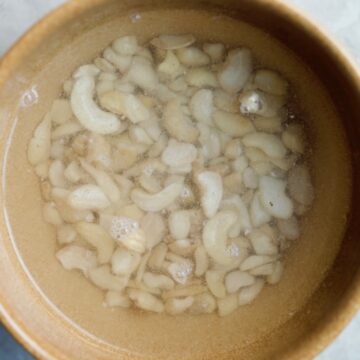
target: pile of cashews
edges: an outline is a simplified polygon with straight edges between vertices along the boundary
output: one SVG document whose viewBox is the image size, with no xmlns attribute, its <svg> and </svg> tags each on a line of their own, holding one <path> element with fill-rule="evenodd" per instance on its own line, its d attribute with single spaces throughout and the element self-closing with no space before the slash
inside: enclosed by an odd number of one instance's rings
<svg viewBox="0 0 360 360">
<path fill-rule="evenodd" d="M 36 128 L 28 147 L 28 158 L 40 180 L 44 220 L 55 226 L 59 248 L 55 256 L 66 270 L 81 271 L 88 280 L 105 291 L 105 306 L 128 308 L 133 306 L 143 310 L 174 315 L 185 313 L 208 314 L 217 311 L 220 316 L 228 315 L 239 307 L 252 303 L 266 284 L 274 285 L 280 281 L 283 271 L 282 257 L 285 251 L 301 234 L 299 219 L 310 208 L 314 198 L 314 191 L 306 159 L 307 149 L 303 125 L 287 112 L 289 84 L 278 72 L 254 66 L 251 51 L 242 47 L 229 50 L 222 43 L 206 43 L 199 46 L 193 35 L 162 35 L 141 47 L 134 35 L 117 38 L 93 63 L 80 66 L 63 85 L 63 92 Z"/>
</svg>

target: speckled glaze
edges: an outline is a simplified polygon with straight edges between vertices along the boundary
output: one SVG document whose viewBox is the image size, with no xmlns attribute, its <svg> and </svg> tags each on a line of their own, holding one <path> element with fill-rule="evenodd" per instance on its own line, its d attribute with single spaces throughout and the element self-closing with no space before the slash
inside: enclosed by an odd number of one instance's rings
<svg viewBox="0 0 360 360">
<path fill-rule="evenodd" d="M 2 320 L 22 344 L 41 359 L 165 359 L 311 359 L 325 347 L 341 330 L 360 306 L 360 243 L 358 239 L 360 232 L 359 140 L 360 98 L 360 77 L 350 59 L 313 24 L 281 2 L 272 0 L 210 0 L 205 3 L 198 1 L 140 0 L 127 1 L 105 0 L 74 0 L 56 10 L 35 26 L 9 51 L 0 64 L 0 138 L 1 174 L 0 206 L 4 210 L 0 216 L 0 312 Z M 169 32 L 192 32 L 199 38 L 218 38 L 235 46 L 239 39 L 250 45 L 253 39 L 259 46 L 254 55 L 270 66 L 281 69 L 290 79 L 304 102 L 304 108 L 313 118 L 315 180 L 318 195 L 311 219 L 305 225 L 301 242 L 287 260 L 288 266 L 284 280 L 277 286 L 266 290 L 256 303 L 223 320 L 213 316 L 197 318 L 143 315 L 133 312 L 110 311 L 101 307 L 102 295 L 77 274 L 66 272 L 54 261 L 55 242 L 52 228 L 42 222 L 39 191 L 35 177 L 26 161 L 26 144 L 35 126 L 59 92 L 61 82 L 80 64 L 91 59 L 112 39 L 125 33 L 135 33 L 144 41 L 156 33 Z M 248 24 L 237 27 L 235 19 L 240 19 L 271 34 L 280 44 L 273 42 L 262 32 L 250 34 Z M 298 58 L 315 73 L 327 92 L 300 67 Z M 283 55 L 284 45 L 295 53 L 294 58 Z M 343 216 L 348 211 L 350 195 L 352 196 L 351 215 L 348 219 Z M 352 180 L 350 174 L 348 146 L 351 152 Z M 225 29 L 219 35 L 215 29 Z"/>
</svg>

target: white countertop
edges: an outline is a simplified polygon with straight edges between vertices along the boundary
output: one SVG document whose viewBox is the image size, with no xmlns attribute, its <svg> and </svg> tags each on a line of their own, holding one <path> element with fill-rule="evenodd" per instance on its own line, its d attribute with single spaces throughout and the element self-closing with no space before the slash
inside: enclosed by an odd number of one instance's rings
<svg viewBox="0 0 360 360">
<path fill-rule="evenodd" d="M 297 6 L 319 23 L 323 25 L 325 29 L 343 43 L 360 65 L 360 0 L 286 0 Z M 55 7 L 66 1 L 62 0 L 0 0 L 0 57 L 17 38 L 21 34 L 42 16 Z M 341 334 L 322 354 L 317 357 L 317 360 L 360 360 L 360 314 L 358 314 Z"/>
</svg>

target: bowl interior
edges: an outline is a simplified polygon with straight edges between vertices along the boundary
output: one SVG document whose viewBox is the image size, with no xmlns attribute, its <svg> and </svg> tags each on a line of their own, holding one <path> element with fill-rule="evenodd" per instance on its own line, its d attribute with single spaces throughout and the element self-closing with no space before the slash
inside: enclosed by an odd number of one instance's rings
<svg viewBox="0 0 360 360">
<path fill-rule="evenodd" d="M 7 303 L 13 309 L 15 316 L 22 319 L 24 328 L 47 350 L 59 358 L 94 358 L 109 359 L 115 356 L 183 359 L 218 358 L 222 355 L 237 358 L 255 359 L 270 358 L 271 354 L 283 354 L 288 347 L 294 347 L 315 331 L 316 325 L 338 304 L 360 262 L 351 253 L 360 251 L 352 236 L 346 236 L 335 268 L 333 264 L 346 230 L 350 205 L 352 177 L 351 162 L 344 118 L 348 121 L 356 115 L 350 108 L 344 108 L 345 95 L 339 91 L 341 69 L 332 68 L 334 78 L 329 82 L 327 69 L 317 72 L 324 55 L 318 45 L 317 50 L 322 56 L 310 62 L 306 50 L 303 58 L 298 57 L 304 44 L 311 41 L 303 36 L 302 42 L 286 44 L 278 34 L 288 26 L 285 19 L 278 19 L 266 3 L 260 1 L 231 4 L 233 11 L 228 12 L 210 4 L 203 6 L 199 1 L 192 4 L 142 1 L 138 8 L 136 3 L 103 1 L 101 6 L 95 6 L 84 14 L 81 7 L 71 9 L 81 14 L 42 39 L 11 73 L 0 94 L 4 131 L 8 140 L 3 148 L 2 185 L 3 218 L 1 246 L 6 253 L 0 280 Z M 252 305 L 239 309 L 232 316 L 221 318 L 215 315 L 170 317 L 102 307 L 103 293 L 92 286 L 80 274 L 63 270 L 54 257 L 56 246 L 54 229 L 42 221 L 39 183 L 26 157 L 27 144 L 36 125 L 49 108 L 50 104 L 61 92 L 61 84 L 79 65 L 90 61 L 114 39 L 122 35 L 136 34 L 142 44 L 154 36 L 163 33 L 192 33 L 200 40 L 222 41 L 231 47 L 248 45 L 262 66 L 276 69 L 287 77 L 298 96 L 301 118 L 308 124 L 313 149 L 312 166 L 316 192 L 314 207 L 303 222 L 303 234 L 286 255 L 284 278 L 277 286 L 268 286 Z M 273 23 L 265 20 L 260 30 L 259 22 L 272 16 Z M 288 34 L 295 34 L 301 31 L 294 28 Z M 30 300 L 33 311 L 26 311 Z M 341 79 L 347 90 L 351 86 Z M 350 139 L 355 135 L 347 131 Z"/>
</svg>

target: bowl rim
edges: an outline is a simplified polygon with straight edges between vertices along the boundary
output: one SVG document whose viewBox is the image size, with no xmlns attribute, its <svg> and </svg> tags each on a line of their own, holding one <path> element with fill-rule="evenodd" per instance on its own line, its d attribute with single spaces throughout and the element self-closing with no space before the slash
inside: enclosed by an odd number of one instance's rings
<svg viewBox="0 0 360 360">
<path fill-rule="evenodd" d="M 68 0 L 67 2 L 55 8 L 30 27 L 7 51 L 0 60 L 0 88 L 9 79 L 24 57 L 39 45 L 42 39 L 48 35 L 49 31 L 54 32 L 68 22 L 95 6 L 100 6 L 109 0 Z M 360 270 L 354 277 L 352 285 L 345 293 L 337 306 L 309 336 L 290 350 L 285 351 L 280 359 L 303 359 L 312 358 L 321 352 L 334 340 L 350 321 L 360 308 Z M 347 75 L 360 94 L 360 66 L 341 43 L 320 24 L 316 23 L 314 19 L 302 10 L 284 0 L 255 0 L 261 5 L 272 9 L 287 16 L 291 23 L 295 24 L 307 34 L 311 33 L 318 43 L 321 43 L 342 67 L 343 73 Z M 51 346 L 44 342 L 36 341 L 27 330 L 21 319 L 11 309 L 0 295 L 0 321 L 21 345 L 36 358 L 47 359 L 51 356 Z"/>
</svg>

